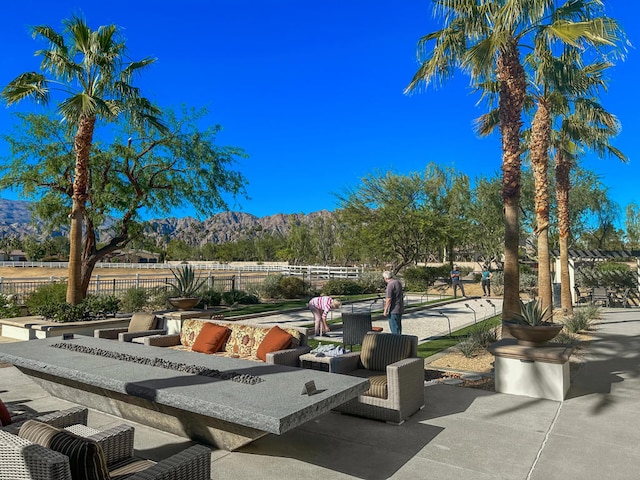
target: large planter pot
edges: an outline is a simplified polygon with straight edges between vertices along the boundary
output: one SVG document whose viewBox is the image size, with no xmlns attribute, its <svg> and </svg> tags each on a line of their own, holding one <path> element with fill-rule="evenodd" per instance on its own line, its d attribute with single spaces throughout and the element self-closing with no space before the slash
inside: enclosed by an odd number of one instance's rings
<svg viewBox="0 0 640 480">
<path fill-rule="evenodd" d="M 198 297 L 169 297 L 168 300 L 170 304 L 180 310 L 189 310 L 195 307 L 202 299 Z"/>
<path fill-rule="evenodd" d="M 524 325 L 505 321 L 503 323 L 507 328 L 512 336 L 518 340 L 518 344 L 525 346 L 539 346 L 544 344 L 559 334 L 563 327 L 563 324 L 549 323 L 550 324 L 536 326 Z"/>
</svg>

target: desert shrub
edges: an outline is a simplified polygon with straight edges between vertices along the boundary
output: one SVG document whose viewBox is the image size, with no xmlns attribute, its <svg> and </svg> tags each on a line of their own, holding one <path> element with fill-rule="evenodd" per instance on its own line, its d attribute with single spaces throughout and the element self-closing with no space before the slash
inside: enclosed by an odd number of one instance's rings
<svg viewBox="0 0 640 480">
<path fill-rule="evenodd" d="M 481 347 L 481 346 L 473 336 L 468 336 L 454 347 L 454 350 L 460 353 L 467 358 L 473 357 L 476 353 Z"/>
<path fill-rule="evenodd" d="M 520 291 L 530 293 L 528 294 L 534 295 L 537 293 L 538 285 L 538 275 L 531 273 L 520 272 Z M 493 284 L 493 277 L 492 282 Z"/>
<path fill-rule="evenodd" d="M 91 316 L 96 318 L 114 314 L 119 311 L 120 301 L 117 297 L 112 295 L 89 295 L 83 302 Z"/>
<path fill-rule="evenodd" d="M 475 326 L 475 327 L 471 332 L 469 336 L 475 340 L 480 346 L 485 347 L 497 341 L 498 337 L 498 330 L 502 327 L 493 327 L 484 323 L 482 323 Z"/>
<path fill-rule="evenodd" d="M 260 294 L 265 298 L 269 298 L 273 299 L 277 298 L 281 298 L 280 282 L 285 276 L 281 274 L 276 274 L 274 275 L 268 275 L 262 282 L 260 286 Z"/>
<path fill-rule="evenodd" d="M 283 298 L 291 299 L 294 298 L 300 298 L 306 296 L 308 291 L 307 285 L 305 283 L 301 278 L 291 276 L 287 276 L 280 279 L 279 286 L 280 292 Z"/>
<path fill-rule="evenodd" d="M 14 299 L 9 298 L 2 294 L 0 294 L 0 318 L 13 318 L 21 316 L 22 312 L 20 306 L 16 304 Z"/>
<path fill-rule="evenodd" d="M 448 279 L 450 276 L 450 269 L 448 265 L 445 265 L 437 267 L 424 267 L 424 266 L 409 268 L 403 272 L 403 277 L 405 281 L 405 289 L 411 291 L 426 291 L 428 287 L 434 284 L 437 279 L 442 278 Z"/>
<path fill-rule="evenodd" d="M 362 286 L 354 281 L 346 279 L 333 279 L 326 282 L 322 290 L 325 295 L 357 295 L 362 293 Z"/>
<path fill-rule="evenodd" d="M 155 287 L 151 289 L 147 292 L 148 296 L 147 301 L 147 307 L 151 310 L 160 310 L 170 308 L 174 308 L 169 304 L 168 299 L 170 293 L 167 288 L 162 286 L 160 287 Z"/>
<path fill-rule="evenodd" d="M 51 321 L 63 323 L 70 322 L 87 320 L 91 318 L 91 316 L 87 306 L 84 302 L 77 305 L 71 305 L 65 302 L 52 302 L 50 303 L 41 305 L 35 308 L 34 313 L 42 316 L 46 319 Z"/>
<path fill-rule="evenodd" d="M 227 305 L 232 305 L 236 303 L 247 305 L 250 304 L 259 304 L 259 299 L 254 295 L 248 294 L 247 292 L 240 290 L 233 290 L 222 293 L 222 302 Z"/>
<path fill-rule="evenodd" d="M 504 271 L 494 271 L 492 276 L 491 283 L 492 292 L 497 295 L 501 296 L 504 292 Z"/>
<path fill-rule="evenodd" d="M 579 308 L 575 308 L 571 316 L 564 317 L 562 321 L 567 332 L 574 334 L 589 330 L 595 319 L 591 316 L 592 312 L 587 309 Z"/>
<path fill-rule="evenodd" d="M 361 293 L 366 294 L 374 293 L 384 291 L 386 287 L 386 283 L 383 278 L 381 273 L 375 272 L 363 272 L 360 276 L 356 282 L 361 288 Z"/>
<path fill-rule="evenodd" d="M 35 312 L 39 307 L 51 304 L 58 304 L 66 302 L 66 294 L 67 286 L 63 283 L 53 283 L 40 286 L 30 294 L 25 302 L 30 313 L 35 314 L 42 314 Z"/>
<path fill-rule="evenodd" d="M 125 291 L 122 297 L 122 307 L 123 311 L 128 312 L 135 312 L 143 310 L 147 307 L 149 298 L 149 293 L 146 289 L 138 287 L 131 287 Z"/>
<path fill-rule="evenodd" d="M 202 306 L 206 305 L 207 307 L 220 305 L 222 301 L 222 293 L 216 290 L 212 289 L 208 289 L 204 291 L 200 295 L 202 299 L 201 304 Z"/>
</svg>

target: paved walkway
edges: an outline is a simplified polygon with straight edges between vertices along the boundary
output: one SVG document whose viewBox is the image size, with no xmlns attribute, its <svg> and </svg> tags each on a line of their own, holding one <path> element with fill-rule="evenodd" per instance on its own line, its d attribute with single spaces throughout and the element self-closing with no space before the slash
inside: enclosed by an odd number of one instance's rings
<svg viewBox="0 0 640 480">
<path fill-rule="evenodd" d="M 589 347 L 586 360 L 574 379 L 567 398 L 563 403 L 438 384 L 425 387 L 426 407 L 399 427 L 331 412 L 281 436 L 269 435 L 235 452 L 214 451 L 212 458 L 213 478 L 259 479 L 263 480 L 288 478 L 311 479 L 396 479 L 481 480 L 498 479 L 521 480 L 564 480 L 639 479 L 640 473 L 640 309 L 607 309 Z M 70 403 L 49 396 L 15 368 L 0 368 L 0 395 L 5 402 L 14 402 L 39 412 L 68 407 Z M 181 438 L 136 424 L 136 447 L 140 455 L 158 459 L 183 448 L 190 443 Z M 88 422 L 95 427 L 122 423 L 121 419 L 92 411 Z"/>
<path fill-rule="evenodd" d="M 450 299 L 444 304 L 433 305 L 415 310 L 409 308 L 402 318 L 403 334 L 414 335 L 418 337 L 419 343 L 423 343 L 431 339 L 442 336 L 485 319 L 501 313 L 502 307 L 502 299 L 496 298 L 486 299 L 482 297 L 470 297 L 456 300 Z M 373 326 L 382 327 L 386 332 L 390 332 L 387 318 L 381 315 L 384 299 L 380 298 L 374 301 L 357 302 L 343 305 L 340 310 L 330 312 L 328 319 L 339 318 L 341 313 L 364 312 L 373 312 Z M 253 318 L 243 321 L 264 325 L 281 324 L 300 326 L 313 326 L 313 316 L 309 310 L 299 310 L 299 311 Z M 407 302 L 408 307 L 416 306 L 428 300 L 434 300 L 440 297 L 435 295 L 428 296 L 408 295 Z M 342 330 L 333 328 L 329 334 L 329 338 L 315 337 L 317 340 L 342 341 Z"/>
</svg>

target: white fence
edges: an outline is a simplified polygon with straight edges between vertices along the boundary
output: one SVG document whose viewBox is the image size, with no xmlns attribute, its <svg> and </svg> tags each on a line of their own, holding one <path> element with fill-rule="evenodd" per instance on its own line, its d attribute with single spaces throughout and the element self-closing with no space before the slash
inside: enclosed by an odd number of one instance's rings
<svg viewBox="0 0 640 480">
<path fill-rule="evenodd" d="M 186 263 L 196 270 L 233 272 L 274 272 L 292 275 L 306 275 L 319 276 L 323 278 L 358 278 L 363 269 L 356 267 L 351 267 L 307 265 L 291 265 L 284 263 L 264 263 L 242 262 L 223 263 L 215 262 L 177 262 L 155 263 L 105 263 L 96 263 L 95 269 L 130 269 L 167 270 L 171 268 L 177 268 Z M 33 268 L 68 269 L 68 262 L 32 262 L 6 261 L 0 263 L 0 267 Z"/>
<path fill-rule="evenodd" d="M 360 268 L 348 267 L 306 266 L 279 265 L 192 263 L 191 266 L 200 271 L 199 276 L 207 278 L 207 287 L 221 291 L 242 290 L 259 285 L 268 275 L 279 274 L 300 277 L 309 284 L 316 287 L 328 279 L 339 278 L 358 279 L 361 272 Z M 166 271 L 154 273 L 108 274 L 101 270 L 93 275 L 87 293 L 92 294 L 120 294 L 132 287 L 149 289 L 158 288 L 166 288 L 173 280 L 172 274 L 167 270 L 171 267 L 180 267 L 179 263 L 165 264 L 97 264 L 100 265 L 126 265 L 128 269 L 145 269 L 152 265 Z M 67 262 L 0 262 L 0 266 L 8 266 L 30 268 L 39 267 L 60 269 L 61 276 L 18 278 L 0 277 L 0 294 L 16 296 L 21 302 L 41 285 L 66 282 Z"/>
</svg>

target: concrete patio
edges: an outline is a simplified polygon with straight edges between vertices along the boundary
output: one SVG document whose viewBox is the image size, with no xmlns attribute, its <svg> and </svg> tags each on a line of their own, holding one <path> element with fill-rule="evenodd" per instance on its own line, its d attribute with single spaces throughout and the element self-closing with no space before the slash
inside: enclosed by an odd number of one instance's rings
<svg viewBox="0 0 640 480">
<path fill-rule="evenodd" d="M 331 412 L 282 435 L 268 435 L 234 452 L 214 450 L 212 454 L 212 478 L 271 479 L 291 478 L 312 479 L 322 478 L 351 479 L 407 479 L 424 478 L 464 480 L 503 479 L 541 480 L 556 479 L 637 479 L 640 468 L 640 401 L 640 309 L 606 309 L 587 352 L 586 360 L 573 381 L 566 400 L 558 402 L 444 385 L 425 386 L 426 407 L 399 427 Z M 6 402 L 39 412 L 65 408 L 73 404 L 50 396 L 12 366 L 0 368 L 0 397 Z M 189 445 L 183 438 L 136 424 L 136 446 L 139 455 L 154 459 L 160 459 Z M 91 411 L 88 424 L 98 427 L 122 423 L 123 419 Z"/>
</svg>

